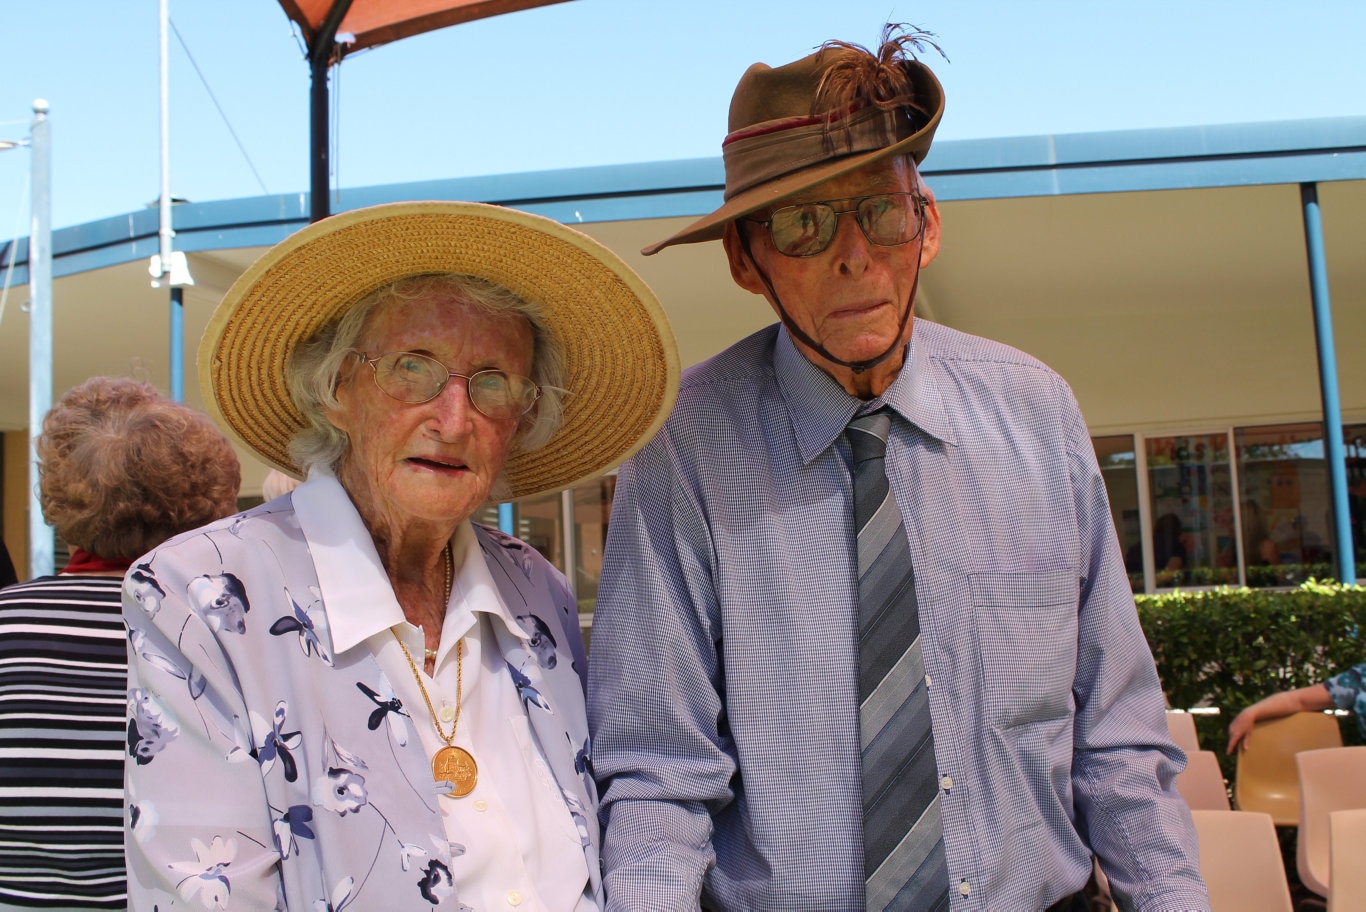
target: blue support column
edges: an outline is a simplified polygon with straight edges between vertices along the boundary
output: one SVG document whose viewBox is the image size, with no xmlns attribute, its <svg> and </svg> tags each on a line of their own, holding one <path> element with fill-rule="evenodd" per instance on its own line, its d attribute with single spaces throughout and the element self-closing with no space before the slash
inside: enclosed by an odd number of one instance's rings
<svg viewBox="0 0 1366 912">
<path fill-rule="evenodd" d="M 170 359 L 170 398 L 176 402 L 184 402 L 184 394 L 183 339 L 184 335 L 183 316 L 183 289 L 177 286 L 170 289 L 170 324 L 169 329 L 170 347 L 169 351 Z"/>
<path fill-rule="evenodd" d="M 513 508 L 511 503 L 501 503 L 498 508 L 498 515 L 499 529 L 506 534 L 511 535 L 515 535 L 513 514 Z"/>
<path fill-rule="evenodd" d="M 1355 560 L 1351 529 L 1342 421 L 1339 397 L 1332 319 L 1321 217 L 1315 183 L 1302 183 L 1300 187 L 1318 356 L 1330 497 L 1333 508 L 1335 550 L 1339 581 L 1350 586 L 1356 583 Z"/>
</svg>

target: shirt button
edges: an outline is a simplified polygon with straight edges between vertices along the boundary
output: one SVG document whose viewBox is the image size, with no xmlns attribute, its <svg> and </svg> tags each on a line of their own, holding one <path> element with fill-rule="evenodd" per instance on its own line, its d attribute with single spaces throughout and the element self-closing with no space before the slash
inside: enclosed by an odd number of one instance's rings
<svg viewBox="0 0 1366 912">
<path fill-rule="evenodd" d="M 962 881 L 959 885 L 958 890 L 959 894 L 965 897 L 969 895 L 971 891 L 970 884 L 966 881 Z"/>
<path fill-rule="evenodd" d="M 455 711 L 453 707 L 448 704 L 443 704 L 439 713 L 441 721 L 449 723 L 455 718 Z"/>
<path fill-rule="evenodd" d="M 927 690 L 932 686 L 932 679 L 930 674 L 926 673 L 924 677 L 925 682 Z"/>
<path fill-rule="evenodd" d="M 951 776 L 945 776 L 941 778 L 940 785 L 946 791 L 950 791 L 954 785 Z"/>
<path fill-rule="evenodd" d="M 477 799 L 472 805 L 475 810 L 482 813 L 487 810 L 487 802 L 482 799 Z"/>
<path fill-rule="evenodd" d="M 513 890 L 508 893 L 507 897 L 507 901 L 510 905 L 515 907 L 520 905 L 523 901 L 523 896 L 519 891 Z"/>
</svg>

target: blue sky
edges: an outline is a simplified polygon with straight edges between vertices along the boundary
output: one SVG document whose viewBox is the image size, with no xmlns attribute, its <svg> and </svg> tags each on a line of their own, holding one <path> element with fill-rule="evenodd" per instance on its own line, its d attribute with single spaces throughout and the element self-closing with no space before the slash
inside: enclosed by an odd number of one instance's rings
<svg viewBox="0 0 1366 912">
<path fill-rule="evenodd" d="M 337 111 L 335 165 L 343 187 L 718 155 L 731 91 L 744 68 L 757 59 L 775 65 L 802 56 L 828 37 L 872 44 L 883 21 L 909 21 L 936 33 L 951 62 L 930 58 L 949 99 L 939 138 L 958 139 L 1366 115 L 1366 1 L 1150 0 L 915 0 L 572 0 L 553 6 L 453 27 L 358 54 L 344 61 L 334 92 Z M 160 188 L 158 0 L 0 0 L 0 140 L 26 137 L 34 98 L 44 97 L 52 106 L 54 228 L 125 213 L 155 202 Z M 308 185 L 308 72 L 300 42 L 276 0 L 170 0 L 171 62 L 171 194 L 197 201 L 305 191 Z M 28 234 L 28 154 L 23 149 L 0 152 L 0 238 Z"/>
</svg>

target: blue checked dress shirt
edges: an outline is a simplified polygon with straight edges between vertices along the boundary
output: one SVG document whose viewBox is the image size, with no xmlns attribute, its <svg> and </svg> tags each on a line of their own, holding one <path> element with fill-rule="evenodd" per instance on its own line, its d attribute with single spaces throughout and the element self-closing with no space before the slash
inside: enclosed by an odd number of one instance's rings
<svg viewBox="0 0 1366 912">
<path fill-rule="evenodd" d="M 846 425 L 860 403 L 796 351 L 785 331 L 773 325 L 685 373 L 676 409 L 660 434 L 619 472 L 591 643 L 589 716 L 602 803 L 606 897 L 609 910 L 840 910 L 864 908 L 856 633 L 856 561 Z M 904 517 L 916 573 L 953 910 L 1038 910 L 1085 886 L 1096 853 L 1116 895 L 1135 910 L 1208 909 L 1191 818 L 1172 783 L 1184 759 L 1167 734 L 1162 693 L 1137 617 L 1088 432 L 1070 389 L 1053 371 L 1014 349 L 916 319 L 907 366 L 882 398 L 895 412 L 887 456 L 888 477 Z"/>
</svg>

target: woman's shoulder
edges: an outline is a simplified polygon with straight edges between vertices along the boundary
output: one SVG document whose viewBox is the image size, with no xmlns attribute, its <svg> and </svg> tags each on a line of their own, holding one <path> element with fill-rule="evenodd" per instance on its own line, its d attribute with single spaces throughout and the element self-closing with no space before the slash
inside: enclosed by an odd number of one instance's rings
<svg viewBox="0 0 1366 912">
<path fill-rule="evenodd" d="M 290 502 L 287 498 L 258 505 L 177 535 L 158 545 L 147 557 L 158 554 L 169 555 L 188 549 L 193 550 L 202 546 L 206 539 L 211 540 L 217 550 L 254 550 L 264 538 L 282 535 L 291 538 L 297 537 L 299 522 Z"/>
<path fill-rule="evenodd" d="M 535 568 L 545 568 L 555 570 L 554 566 L 537 550 L 522 540 L 500 530 L 477 522 L 470 523 L 480 547 L 486 557 L 513 565 L 527 572 Z"/>
</svg>

